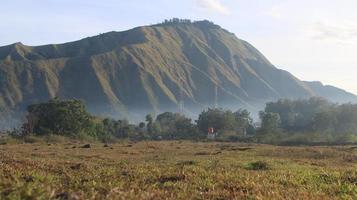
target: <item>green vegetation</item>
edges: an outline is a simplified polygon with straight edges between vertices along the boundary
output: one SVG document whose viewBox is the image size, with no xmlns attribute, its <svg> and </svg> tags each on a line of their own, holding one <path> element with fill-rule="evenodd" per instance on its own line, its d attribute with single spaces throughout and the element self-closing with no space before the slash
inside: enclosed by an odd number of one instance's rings
<svg viewBox="0 0 357 200">
<path fill-rule="evenodd" d="M 23 126 L 25 134 L 34 133 L 41 135 L 45 135 L 50 133 L 60 135 L 75 135 L 79 134 L 83 132 L 88 132 L 93 125 L 92 120 L 90 114 L 86 110 L 84 105 L 81 101 L 77 100 L 73 100 L 61 101 L 58 99 L 53 99 L 46 103 L 42 103 L 30 105 L 27 110 L 28 112 L 27 118 L 27 122 Z"/>
<path fill-rule="evenodd" d="M 286 99 L 273 102 L 267 104 L 264 112 L 261 113 L 262 125 L 262 134 L 269 134 L 270 141 L 295 144 L 304 143 L 302 144 L 315 143 L 357 143 L 357 104 L 344 104 L 340 105 L 331 103 L 321 98 L 312 98 L 307 100 L 290 100 Z M 267 137 L 264 138 L 267 142 Z"/>
<path fill-rule="evenodd" d="M 234 113 L 228 110 L 218 109 L 208 109 L 200 114 L 197 124 L 192 122 L 192 120 L 180 114 L 176 113 L 166 112 L 158 115 L 155 120 L 150 114 L 146 116 L 146 123 L 142 122 L 137 125 L 130 124 L 127 120 L 116 120 L 107 118 L 103 119 L 98 118 L 91 115 L 87 112 L 83 103 L 78 100 L 65 100 L 53 99 L 48 102 L 31 105 L 29 106 L 26 121 L 22 126 L 21 132 L 15 131 L 11 135 L 24 136 L 35 135 L 39 136 L 50 135 L 55 135 L 68 136 L 74 138 L 82 138 L 90 137 L 93 139 L 98 139 L 104 141 L 108 141 L 115 138 L 120 139 L 128 138 L 133 140 L 154 139 L 152 140 L 193 139 L 205 139 L 208 127 L 213 127 L 219 134 L 220 138 L 227 140 L 234 139 L 234 136 L 243 136 L 254 133 L 253 121 L 250 117 L 250 113 L 245 110 L 239 110 Z"/>
<path fill-rule="evenodd" d="M 217 109 L 209 109 L 203 111 L 199 116 L 197 122 L 197 126 L 201 133 L 207 133 L 208 128 L 211 127 L 218 133 L 219 139 L 228 140 L 236 140 L 240 137 L 254 134 L 255 131 L 253 125 L 253 121 L 251 117 L 250 118 L 250 113 L 246 110 L 240 110 L 233 112 L 229 110 Z"/>
<path fill-rule="evenodd" d="M 62 101 L 56 98 L 48 102 L 30 105 L 27 109 L 28 113 L 26 117 L 26 122 L 22 126 L 22 130 L 19 134 L 24 137 L 31 135 L 37 135 L 41 136 L 53 134 L 54 135 L 67 136 L 75 138 L 91 137 L 97 139 L 103 140 L 108 138 L 112 133 L 108 129 L 104 130 L 104 125 L 107 125 L 104 120 L 103 123 L 98 123 L 96 118 L 90 115 L 86 110 L 85 106 L 82 101 L 73 99 Z"/>
<path fill-rule="evenodd" d="M 34 104 L 29 106 L 26 121 L 22 126 L 21 130 L 15 130 L 10 134 L 17 137 L 24 137 L 28 138 L 32 135 L 39 136 L 57 135 L 80 139 L 96 139 L 107 142 L 116 139 L 124 139 L 129 138 L 134 140 L 153 139 L 197 139 L 202 136 L 196 128 L 191 119 L 187 118 L 180 114 L 167 112 L 157 116 L 155 121 L 151 115 L 146 115 L 146 125 L 144 121 L 136 125 L 131 124 L 126 120 L 116 120 L 107 118 L 103 119 L 90 115 L 86 110 L 84 104 L 79 100 L 66 100 L 62 101 L 56 98 L 45 103 Z"/>
<path fill-rule="evenodd" d="M 91 143 L 90 148 L 80 148 L 87 144 L 76 141 L 68 140 L 61 143 L 8 144 L 0 146 L 0 199 L 186 199 L 347 199 L 357 199 L 357 193 L 357 148 L 348 146 L 340 147 L 281 147 L 265 145 L 250 145 L 238 143 L 207 143 L 180 141 L 174 141 L 120 142 L 106 146 L 100 143 Z"/>
<path fill-rule="evenodd" d="M 116 120 L 108 118 L 99 118 L 91 115 L 87 112 L 83 103 L 78 100 L 64 100 L 54 99 L 44 103 L 35 104 L 28 107 L 28 114 L 21 130 L 15 130 L 10 134 L 19 137 L 58 135 L 81 139 L 98 140 L 106 142 L 112 142 L 118 139 L 143 140 L 175 140 L 179 139 L 194 140 L 206 140 L 208 128 L 213 128 L 217 135 L 215 139 L 221 141 L 235 141 L 256 142 L 274 144 L 316 144 L 348 144 L 357 143 L 357 105 L 349 104 L 337 105 L 318 98 L 314 98 L 307 100 L 284 100 L 268 103 L 264 111 L 260 111 L 261 125 L 255 126 L 248 110 L 239 110 L 235 112 L 218 108 L 204 110 L 195 122 L 181 114 L 168 112 L 162 113 L 154 117 L 150 114 L 145 117 L 145 122 L 131 125 L 127 119 Z"/>
<path fill-rule="evenodd" d="M 281 127 L 286 130 L 297 131 L 303 131 L 309 129 L 307 128 L 312 128 L 313 124 L 312 124 L 317 114 L 326 110 L 327 110 L 333 106 L 327 101 L 321 98 L 312 98 L 307 100 L 295 100 L 283 99 L 276 102 L 271 102 L 266 105 L 265 112 L 277 113 L 279 115 L 281 122 Z"/>
<path fill-rule="evenodd" d="M 155 124 L 156 124 L 158 128 L 157 132 L 153 131 L 153 134 L 159 134 L 161 138 L 166 139 L 197 139 L 201 136 L 200 135 L 196 127 L 192 122 L 192 120 L 182 115 L 177 113 L 165 112 L 166 113 L 159 114 L 156 118 Z"/>
<path fill-rule="evenodd" d="M 271 167 L 268 166 L 270 165 L 263 161 L 255 161 L 257 162 L 252 162 L 247 165 L 246 168 L 246 169 L 255 170 L 267 170 Z"/>
<path fill-rule="evenodd" d="M 259 113 L 261 121 L 261 125 L 260 132 L 264 134 L 270 133 L 275 134 L 280 132 L 280 127 L 281 121 L 280 116 L 278 113 L 268 112 L 261 112 Z"/>
</svg>

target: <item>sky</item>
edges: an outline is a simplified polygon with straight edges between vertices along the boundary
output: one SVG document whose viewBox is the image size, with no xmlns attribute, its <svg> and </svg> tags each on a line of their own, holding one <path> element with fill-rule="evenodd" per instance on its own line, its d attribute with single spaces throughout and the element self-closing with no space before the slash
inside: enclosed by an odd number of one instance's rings
<svg viewBox="0 0 357 200">
<path fill-rule="evenodd" d="M 260 51 L 277 67 L 288 71 L 302 80 L 317 80 L 327 84 L 336 86 L 357 94 L 357 0 L 174 0 L 51 0 L 1 0 L 0 15 L 0 46 L 21 42 L 26 45 L 40 45 L 52 43 L 63 43 L 111 31 L 122 31 L 138 26 L 154 24 L 173 17 L 196 20 L 207 19 L 236 34 L 239 38 L 247 41 L 253 45 Z"/>
</svg>

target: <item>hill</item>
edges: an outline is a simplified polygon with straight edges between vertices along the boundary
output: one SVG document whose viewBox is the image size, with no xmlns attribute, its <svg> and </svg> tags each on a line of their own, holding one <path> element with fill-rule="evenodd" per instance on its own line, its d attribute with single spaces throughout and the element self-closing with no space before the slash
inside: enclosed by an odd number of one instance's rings
<svg viewBox="0 0 357 200">
<path fill-rule="evenodd" d="M 267 60 L 260 52 L 247 42 L 239 39 L 233 34 L 217 25 L 207 21 L 192 22 L 188 21 L 172 21 L 161 24 L 140 27 L 122 32 L 111 32 L 73 42 L 40 46 L 27 46 L 21 43 L 0 47 L 0 110 L 2 118 L 2 127 L 10 124 L 9 119 L 19 118 L 27 105 L 36 102 L 45 101 L 54 97 L 83 99 L 91 113 L 99 115 L 135 119 L 147 113 L 155 113 L 163 111 L 178 111 L 182 101 L 185 106 L 184 112 L 189 115 L 193 115 L 205 108 L 215 105 L 217 101 L 218 106 L 234 109 L 241 107 L 247 108 L 253 111 L 259 110 L 265 102 L 283 98 L 305 98 L 313 96 L 322 96 L 331 100 L 344 99 L 356 100 L 357 96 L 344 92 L 339 89 L 301 81 L 286 71 L 278 69 Z"/>
<path fill-rule="evenodd" d="M 312 81 L 312 82 L 305 81 L 305 82 L 313 91 L 315 95 L 327 98 L 328 99 L 333 102 L 340 103 L 345 103 L 347 102 L 356 103 L 357 101 L 356 95 L 353 94 L 342 89 L 329 85 L 324 85 L 320 82 L 316 81 Z"/>
</svg>

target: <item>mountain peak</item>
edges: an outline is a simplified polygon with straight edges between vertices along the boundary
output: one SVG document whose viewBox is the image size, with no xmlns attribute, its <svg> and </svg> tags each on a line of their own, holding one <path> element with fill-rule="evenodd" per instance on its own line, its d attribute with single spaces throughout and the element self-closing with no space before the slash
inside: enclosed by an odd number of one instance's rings
<svg viewBox="0 0 357 200">
<path fill-rule="evenodd" d="M 189 19 L 185 19 L 173 18 L 172 19 L 164 20 L 164 22 L 156 24 L 156 26 L 164 26 L 181 25 L 195 25 L 203 27 L 210 28 L 221 29 L 221 27 L 213 22 L 208 20 L 203 20 L 193 21 Z"/>
<path fill-rule="evenodd" d="M 19 42 L 2 47 L 0 47 L 0 60 L 6 59 L 11 60 L 20 60 L 24 59 L 24 55 L 25 55 L 28 50 L 29 52 L 29 47 Z"/>
<path fill-rule="evenodd" d="M 25 46 L 27 45 L 25 45 L 21 42 L 17 42 L 9 45 L 7 45 L 13 48 L 17 48 Z"/>
</svg>

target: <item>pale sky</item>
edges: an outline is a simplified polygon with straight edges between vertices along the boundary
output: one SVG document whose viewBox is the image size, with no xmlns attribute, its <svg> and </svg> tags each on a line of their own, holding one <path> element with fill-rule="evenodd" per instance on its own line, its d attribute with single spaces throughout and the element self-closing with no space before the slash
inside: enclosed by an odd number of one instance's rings
<svg viewBox="0 0 357 200">
<path fill-rule="evenodd" d="M 0 46 L 17 42 L 21 42 L 27 45 L 39 45 L 72 41 L 110 31 L 123 31 L 137 26 L 153 24 L 175 17 L 196 20 L 207 19 L 234 33 L 241 39 L 248 41 L 264 54 L 273 64 L 280 68 L 287 70 L 302 80 L 318 80 L 347 90 L 357 95 L 357 0 L 175 0 L 37 0 L 1 0 L 0 13 Z"/>
</svg>

